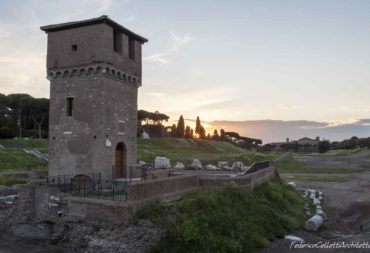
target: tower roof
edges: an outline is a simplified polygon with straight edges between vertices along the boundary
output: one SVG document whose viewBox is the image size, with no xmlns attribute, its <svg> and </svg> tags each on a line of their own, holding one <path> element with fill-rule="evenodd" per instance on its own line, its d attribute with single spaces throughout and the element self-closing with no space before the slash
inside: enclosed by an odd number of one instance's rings
<svg viewBox="0 0 370 253">
<path fill-rule="evenodd" d="M 111 19 L 106 15 L 102 15 L 102 16 L 95 18 L 78 21 L 56 24 L 45 26 L 40 27 L 41 30 L 47 32 L 45 33 L 53 32 L 70 29 L 74 28 L 87 26 L 91 25 L 104 23 L 111 26 L 112 27 L 133 38 L 142 43 L 148 42 L 149 41 L 145 38 L 133 32 L 121 25 Z"/>
</svg>

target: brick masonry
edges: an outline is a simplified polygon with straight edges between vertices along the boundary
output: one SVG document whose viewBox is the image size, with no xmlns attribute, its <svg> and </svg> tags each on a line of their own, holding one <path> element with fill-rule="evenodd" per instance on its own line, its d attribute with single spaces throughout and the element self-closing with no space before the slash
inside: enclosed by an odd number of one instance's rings
<svg viewBox="0 0 370 253">
<path fill-rule="evenodd" d="M 213 177 L 209 177 L 201 174 L 193 175 L 176 176 L 132 183 L 127 186 L 127 192 L 128 204 L 134 209 L 140 208 L 146 206 L 159 200 L 159 201 L 169 199 L 177 199 L 189 192 L 196 189 L 218 188 L 222 187 L 227 183 L 233 182 L 239 185 L 245 190 L 250 191 L 255 187 L 263 183 L 267 182 L 278 175 L 274 167 L 269 167 L 247 175 L 230 178 L 225 177 L 221 178 Z"/>
<path fill-rule="evenodd" d="M 103 179 L 110 179 L 124 176 L 129 174 L 129 165 L 137 164 L 137 138 L 137 101 L 138 89 L 141 85 L 142 67 L 141 46 L 147 40 L 135 34 L 106 17 L 105 15 L 99 18 L 69 23 L 40 27 L 48 34 L 47 53 L 47 76 L 50 81 L 50 109 L 49 132 L 49 176 L 101 173 Z M 123 160 L 118 173 L 112 168 L 116 163 L 116 148 L 119 142 L 124 144 L 122 154 L 118 159 Z M 73 106 L 72 115 L 67 114 L 67 98 L 73 98 Z M 134 57 L 130 56 L 129 51 L 134 52 Z"/>
</svg>

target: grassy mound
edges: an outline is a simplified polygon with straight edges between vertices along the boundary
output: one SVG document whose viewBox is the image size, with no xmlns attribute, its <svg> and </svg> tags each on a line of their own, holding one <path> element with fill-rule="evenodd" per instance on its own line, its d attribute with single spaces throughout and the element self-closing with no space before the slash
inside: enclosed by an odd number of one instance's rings
<svg viewBox="0 0 370 253">
<path fill-rule="evenodd" d="M 28 180 L 24 179 L 17 178 L 13 177 L 7 177 L 0 175 L 0 185 L 11 186 L 17 184 L 24 184 L 28 182 Z"/>
<path fill-rule="evenodd" d="M 29 167 L 33 170 L 40 170 L 47 169 L 47 167 L 48 163 L 45 161 L 37 158 L 31 155 L 24 152 L 24 151 L 12 148 L 8 148 L 6 149 L 0 149 L 0 172 L 14 170 L 25 170 Z"/>
<path fill-rule="evenodd" d="M 36 149 L 43 153 L 47 153 L 48 151 L 47 143 L 47 139 L 33 139 L 23 140 L 13 139 L 0 139 L 0 145 L 2 145 L 7 148 L 22 149 Z"/>
<path fill-rule="evenodd" d="M 155 156 L 165 156 L 169 158 L 173 165 L 177 160 L 189 165 L 193 159 L 198 157 L 204 165 L 210 163 L 217 164 L 217 161 L 228 161 L 231 166 L 234 161 L 241 161 L 246 165 L 250 165 L 256 161 L 269 160 L 271 161 L 282 155 L 277 153 L 266 153 L 254 152 L 243 149 L 226 142 L 222 142 L 209 140 L 198 140 L 175 138 L 155 138 L 151 139 L 138 139 L 138 160 L 142 160 L 147 162 L 154 163 Z M 0 144 L 6 148 L 0 150 L 0 170 L 25 170 L 28 164 L 35 168 L 47 168 L 47 163 L 23 152 L 21 149 L 26 148 L 36 149 L 44 153 L 48 152 L 47 144 L 47 140 L 43 139 L 16 140 L 14 139 L 0 139 Z"/>
<path fill-rule="evenodd" d="M 241 161 L 248 165 L 252 164 L 254 162 L 264 160 L 272 160 L 279 156 L 279 154 L 271 153 L 258 153 L 246 150 L 233 145 L 227 142 L 214 141 L 210 140 L 199 140 L 175 138 L 160 138 L 156 139 L 138 139 L 138 159 L 149 162 L 153 162 L 156 156 L 167 156 L 172 162 L 179 161 L 189 163 L 192 159 L 197 158 L 201 160 L 203 164 L 212 163 L 222 160 L 232 162 Z"/>
<path fill-rule="evenodd" d="M 191 193 L 181 200 L 170 206 L 163 206 L 158 204 L 139 210 L 135 216 L 139 219 L 149 219 L 159 225 L 167 228 L 167 235 L 152 252 L 223 252 L 227 253 L 238 252 L 254 252 L 268 245 L 270 241 L 285 234 L 292 229 L 300 227 L 304 223 L 303 204 L 302 197 L 288 186 L 284 185 L 280 179 L 276 179 L 268 183 L 260 186 L 252 192 L 247 193 L 234 184 L 229 184 L 225 188 L 216 190 L 198 190 Z"/>
</svg>

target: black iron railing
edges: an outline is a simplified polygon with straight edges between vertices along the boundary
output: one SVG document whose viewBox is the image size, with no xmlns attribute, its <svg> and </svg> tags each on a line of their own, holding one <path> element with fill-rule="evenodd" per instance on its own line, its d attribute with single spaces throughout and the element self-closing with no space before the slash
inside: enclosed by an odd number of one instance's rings
<svg viewBox="0 0 370 253">
<path fill-rule="evenodd" d="M 87 198 L 92 198 L 112 200 L 121 201 L 127 201 L 127 194 L 126 187 L 130 180 L 125 178 L 113 180 L 102 180 L 100 174 L 83 174 L 78 175 L 71 175 L 49 176 L 47 179 L 47 185 L 59 187 L 62 192 L 70 194 L 74 196 L 82 197 Z"/>
</svg>

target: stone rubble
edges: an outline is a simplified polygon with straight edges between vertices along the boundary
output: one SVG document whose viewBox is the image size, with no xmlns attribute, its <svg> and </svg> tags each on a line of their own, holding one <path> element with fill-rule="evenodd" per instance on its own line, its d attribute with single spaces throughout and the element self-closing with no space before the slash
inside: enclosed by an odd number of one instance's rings
<svg viewBox="0 0 370 253">
<path fill-rule="evenodd" d="M 193 161 L 191 165 L 192 168 L 195 169 L 202 169 L 202 162 L 201 164 L 200 160 L 196 159 L 193 159 Z"/>
<path fill-rule="evenodd" d="M 220 169 L 216 166 L 211 164 L 209 164 L 205 166 L 205 169 L 208 170 L 213 170 L 211 171 L 215 170 L 219 170 Z"/>
<path fill-rule="evenodd" d="M 177 169 L 185 169 L 185 165 L 181 162 L 177 162 L 174 168 Z"/>
<path fill-rule="evenodd" d="M 171 167 L 170 161 L 171 160 L 166 157 L 156 157 L 155 160 L 155 169 L 167 169 Z"/>
<path fill-rule="evenodd" d="M 244 170 L 244 166 L 242 162 L 234 162 L 232 166 L 232 169 L 235 170 L 240 171 Z"/>
<path fill-rule="evenodd" d="M 217 167 L 221 168 L 225 168 L 228 167 L 228 162 L 226 161 L 218 161 Z"/>
</svg>

